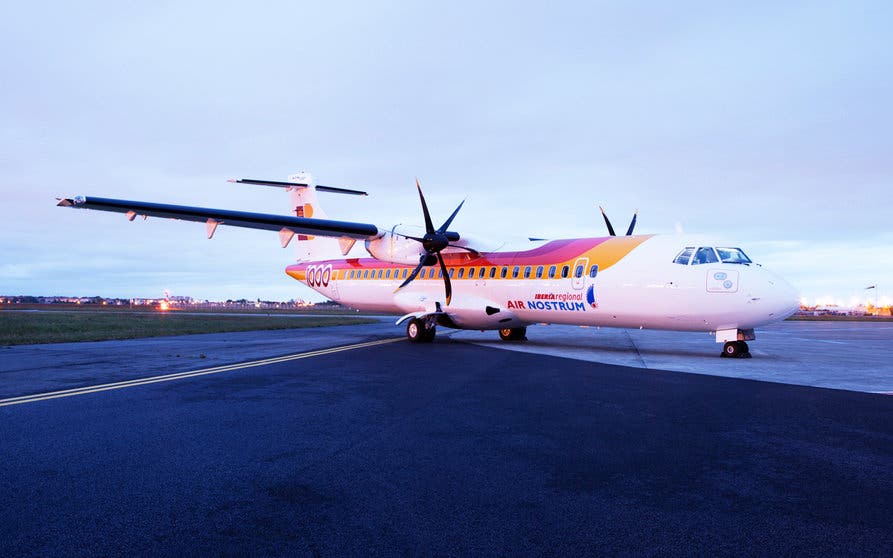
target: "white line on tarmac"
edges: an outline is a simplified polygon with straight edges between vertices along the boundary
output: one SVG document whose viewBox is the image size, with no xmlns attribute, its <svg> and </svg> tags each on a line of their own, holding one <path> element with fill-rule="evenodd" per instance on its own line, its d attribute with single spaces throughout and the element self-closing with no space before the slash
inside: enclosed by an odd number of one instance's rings
<svg viewBox="0 0 893 558">
<path fill-rule="evenodd" d="M 135 379 L 131 380 L 36 394 L 0 399 L 0 407 L 93 393 L 189 378 L 226 372 L 261 366 L 308 358 L 391 343 L 404 340 L 400 337 L 335 347 L 254 361 L 178 373 Z"/>
</svg>

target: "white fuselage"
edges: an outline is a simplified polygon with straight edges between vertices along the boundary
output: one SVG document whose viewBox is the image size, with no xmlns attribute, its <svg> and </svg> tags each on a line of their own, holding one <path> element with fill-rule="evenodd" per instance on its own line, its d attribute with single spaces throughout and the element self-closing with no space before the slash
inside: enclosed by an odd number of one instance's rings
<svg viewBox="0 0 893 558">
<path fill-rule="evenodd" d="M 472 255 L 459 253 L 449 262 L 453 295 L 449 307 L 444 304 L 444 285 L 436 267 L 427 268 L 428 273 L 395 292 L 412 266 L 385 263 L 372 258 L 332 260 L 290 266 L 287 272 L 329 298 L 352 308 L 407 314 L 440 311 L 447 314 L 453 327 L 472 329 L 495 329 L 545 323 L 695 331 L 746 330 L 786 318 L 796 310 L 798 303 L 795 290 L 781 278 L 757 264 L 724 263 L 684 264 L 674 263 L 675 256 L 687 246 L 708 246 L 717 245 L 680 235 L 579 239 L 532 244 L 525 250 Z M 552 278 L 548 272 L 552 265 L 556 267 Z"/>
</svg>

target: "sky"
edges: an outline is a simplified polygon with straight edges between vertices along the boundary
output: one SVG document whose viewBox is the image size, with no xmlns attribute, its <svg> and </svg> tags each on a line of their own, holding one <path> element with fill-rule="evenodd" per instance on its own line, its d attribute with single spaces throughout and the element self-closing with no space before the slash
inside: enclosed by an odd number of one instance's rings
<svg viewBox="0 0 893 558">
<path fill-rule="evenodd" d="M 638 208 L 637 232 L 674 234 L 678 229 L 733 240 L 755 260 L 790 280 L 808 303 L 893 300 L 893 107 L 893 4 L 886 2 L 449 2 L 88 2 L 17 2 L 4 6 L 0 26 L 0 200 L 0 294 L 157 297 L 165 292 L 205 299 L 322 299 L 283 273 L 295 256 L 270 232 L 221 227 L 209 242 L 203 225 L 158 219 L 127 221 L 122 215 L 56 208 L 57 196 L 87 195 L 286 214 L 288 197 L 279 190 L 226 183 L 230 177 L 283 180 L 291 173 L 307 169 L 323 184 L 367 190 L 369 197 L 328 196 L 322 200 L 330 218 L 379 224 L 422 223 L 414 182 L 419 177 L 435 221 L 443 221 L 461 200 L 468 199 L 451 229 L 489 238 L 603 236 L 598 204 L 604 206 L 620 231 Z"/>
</svg>

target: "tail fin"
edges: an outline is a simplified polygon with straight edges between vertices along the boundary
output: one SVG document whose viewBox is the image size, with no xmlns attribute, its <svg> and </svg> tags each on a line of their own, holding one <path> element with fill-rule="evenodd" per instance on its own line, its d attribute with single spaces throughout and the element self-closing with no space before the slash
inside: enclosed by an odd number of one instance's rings
<svg viewBox="0 0 893 558">
<path fill-rule="evenodd" d="M 286 189 L 290 196 L 290 213 L 298 217 L 321 219 L 329 218 L 317 199 L 317 191 L 324 192 L 366 196 L 366 192 L 361 191 L 314 184 L 312 174 L 302 171 L 288 177 L 288 182 L 248 179 L 230 180 L 230 182 L 278 187 Z M 338 258 L 346 254 L 353 245 L 354 239 L 342 239 L 327 237 L 321 237 L 295 234 L 297 262 Z M 287 245 L 289 239 L 282 242 Z"/>
</svg>

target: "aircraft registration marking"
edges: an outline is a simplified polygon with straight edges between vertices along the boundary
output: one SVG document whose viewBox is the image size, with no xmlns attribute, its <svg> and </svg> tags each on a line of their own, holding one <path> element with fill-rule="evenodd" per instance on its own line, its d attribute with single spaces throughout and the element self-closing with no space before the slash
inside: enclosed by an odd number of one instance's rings
<svg viewBox="0 0 893 558">
<path fill-rule="evenodd" d="M 0 399 L 0 407 L 48 400 L 139 386 L 221 373 L 285 362 L 392 343 L 406 339 L 399 337 L 341 346 L 290 355 L 190 371 L 135 379 L 124 381 L 43 393 Z"/>
</svg>

